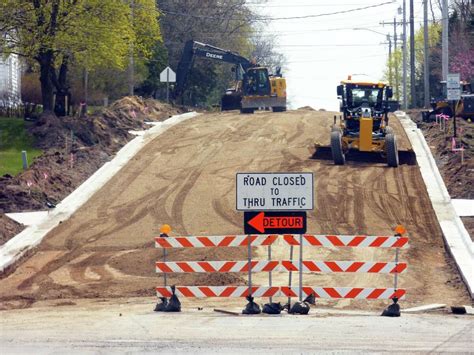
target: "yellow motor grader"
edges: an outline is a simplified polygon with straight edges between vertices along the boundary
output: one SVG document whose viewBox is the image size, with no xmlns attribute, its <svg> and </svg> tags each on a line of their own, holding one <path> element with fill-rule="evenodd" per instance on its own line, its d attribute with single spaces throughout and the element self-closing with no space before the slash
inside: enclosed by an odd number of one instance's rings
<svg viewBox="0 0 474 355">
<path fill-rule="evenodd" d="M 347 80 L 343 80 L 337 88 L 337 94 L 341 102 L 341 111 L 344 117 L 339 123 L 335 121 L 331 131 L 330 141 L 332 157 L 336 165 L 345 165 L 345 155 L 351 149 L 363 152 L 373 152 L 380 153 L 385 156 L 388 166 L 395 167 L 399 166 L 399 161 L 396 137 L 392 128 L 388 126 L 389 99 L 393 96 L 392 88 L 383 82 L 373 81 L 365 79 L 354 81 L 350 75 Z"/>
</svg>

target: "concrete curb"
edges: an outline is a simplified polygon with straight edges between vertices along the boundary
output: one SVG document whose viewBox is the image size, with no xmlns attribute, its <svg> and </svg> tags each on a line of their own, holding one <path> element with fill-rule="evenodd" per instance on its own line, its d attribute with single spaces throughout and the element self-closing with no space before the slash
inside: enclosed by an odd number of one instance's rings
<svg viewBox="0 0 474 355">
<path fill-rule="evenodd" d="M 445 243 L 450 253 L 453 257 L 472 298 L 474 298 L 474 244 L 460 218 L 457 214 L 452 203 L 451 199 L 437 166 L 425 139 L 421 131 L 411 119 L 405 113 L 395 112 L 400 121 L 409 139 L 415 153 L 421 173 L 433 207 L 442 230 Z"/>
<path fill-rule="evenodd" d="M 192 112 L 174 116 L 158 124 L 154 125 L 142 135 L 135 138 L 129 142 L 119 150 L 113 160 L 106 163 L 60 203 L 56 207 L 43 222 L 38 225 L 28 227 L 0 247 L 0 272 L 2 272 L 8 267 L 14 263 L 28 251 L 38 245 L 48 233 L 62 222 L 66 220 L 84 204 L 96 192 L 101 188 L 125 165 L 149 142 L 157 137 L 173 126 L 198 115 L 196 112 Z"/>
</svg>

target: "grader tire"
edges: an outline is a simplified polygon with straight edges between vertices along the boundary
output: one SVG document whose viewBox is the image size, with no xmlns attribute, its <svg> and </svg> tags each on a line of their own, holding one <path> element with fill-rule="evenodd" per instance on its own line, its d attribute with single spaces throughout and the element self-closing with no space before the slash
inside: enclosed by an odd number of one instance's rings
<svg viewBox="0 0 474 355">
<path fill-rule="evenodd" d="M 392 133 L 390 133 L 386 135 L 385 140 L 387 163 L 389 167 L 398 167 L 399 163 L 399 160 L 397 147 L 396 136 Z"/>
<path fill-rule="evenodd" d="M 342 147 L 342 138 L 341 140 L 342 135 L 340 131 L 332 131 L 330 136 L 331 140 L 331 150 L 333 159 L 335 164 L 338 165 L 344 165 L 345 163 L 345 156 Z"/>
</svg>

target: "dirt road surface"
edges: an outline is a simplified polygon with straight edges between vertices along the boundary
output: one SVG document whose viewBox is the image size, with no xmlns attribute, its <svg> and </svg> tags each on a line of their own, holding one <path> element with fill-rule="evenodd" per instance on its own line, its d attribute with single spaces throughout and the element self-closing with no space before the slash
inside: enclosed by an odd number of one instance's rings
<svg viewBox="0 0 474 355">
<path fill-rule="evenodd" d="M 168 223 L 173 227 L 173 235 L 204 235 L 243 234 L 243 215 L 235 210 L 235 173 L 240 172 L 313 172 L 315 177 L 315 210 L 308 214 L 308 232 L 316 234 L 349 234 L 390 235 L 395 224 L 403 224 L 409 232 L 411 248 L 401 253 L 400 259 L 409 262 L 409 270 L 401 276 L 399 286 L 408 290 L 405 306 L 431 303 L 466 304 L 470 302 L 467 292 L 443 246 L 443 240 L 417 165 L 403 165 L 396 169 L 388 168 L 383 162 L 350 161 L 344 166 L 334 166 L 331 161 L 312 159 L 314 142 L 328 143 L 333 112 L 291 111 L 284 113 L 260 113 L 253 115 L 240 115 L 235 112 L 202 115 L 172 128 L 149 144 L 76 213 L 50 233 L 34 253 L 0 281 L 0 302 L 3 309 L 28 307 L 40 300 L 149 296 L 153 301 L 154 287 L 162 284 L 162 277 L 155 274 L 154 262 L 161 259 L 161 251 L 154 248 L 153 237 L 157 236 L 161 224 Z M 392 287 L 394 276 L 373 274 L 305 274 L 304 284 L 311 286 Z M 322 260 L 393 261 L 394 251 L 369 248 L 355 249 L 331 249 L 305 248 L 304 259 Z M 171 250 L 168 260 L 246 260 L 246 248 Z M 245 285 L 246 274 L 174 274 L 169 277 L 169 283 L 180 285 Z M 338 300 L 324 303 L 340 308 L 380 309 L 386 302 Z M 391 122 L 399 136 L 399 149 L 406 150 L 410 145 L 394 117 Z M 288 258 L 288 247 L 278 244 L 274 249 L 274 259 Z M 234 300 L 216 299 L 190 301 L 196 304 L 213 302 L 221 307 Z M 288 274 L 276 273 L 273 285 L 286 285 Z M 266 259 L 266 249 L 254 248 L 254 259 Z M 255 274 L 254 284 L 267 285 L 266 274 Z"/>
<path fill-rule="evenodd" d="M 405 314 L 400 318 L 387 318 L 365 312 L 334 313 L 324 310 L 313 311 L 307 316 L 276 315 L 230 316 L 214 312 L 210 309 L 186 309 L 180 314 L 158 314 L 151 311 L 146 299 L 135 298 L 128 301 L 122 299 L 120 304 L 111 303 L 81 302 L 75 306 L 63 306 L 54 308 L 43 306 L 32 309 L 3 311 L 0 318 L 0 344 L 3 354 L 78 354 L 185 353 L 189 354 L 268 353 L 349 353 L 353 354 L 382 353 L 471 353 L 473 344 L 472 334 L 473 328 L 472 317 L 434 314 Z"/>
</svg>

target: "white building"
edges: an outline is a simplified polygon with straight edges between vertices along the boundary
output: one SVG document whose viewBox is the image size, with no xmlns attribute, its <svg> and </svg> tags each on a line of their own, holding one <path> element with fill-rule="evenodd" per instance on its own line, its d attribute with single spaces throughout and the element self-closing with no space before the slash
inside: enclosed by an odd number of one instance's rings
<svg viewBox="0 0 474 355">
<path fill-rule="evenodd" d="M 20 103 L 21 101 L 21 73 L 20 62 L 18 56 L 13 54 L 6 58 L 6 59 L 0 56 L 0 105 L 8 104 L 8 105 Z"/>
</svg>

